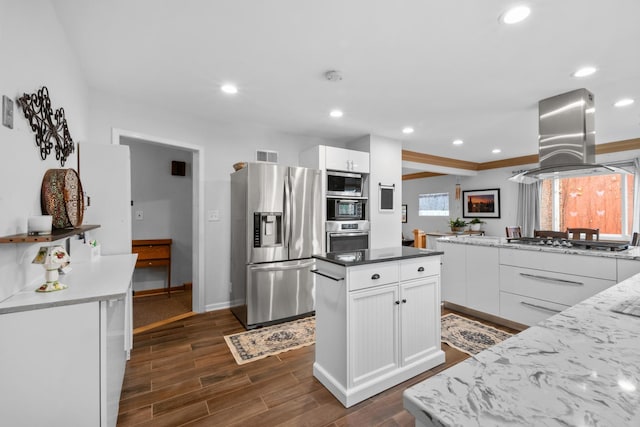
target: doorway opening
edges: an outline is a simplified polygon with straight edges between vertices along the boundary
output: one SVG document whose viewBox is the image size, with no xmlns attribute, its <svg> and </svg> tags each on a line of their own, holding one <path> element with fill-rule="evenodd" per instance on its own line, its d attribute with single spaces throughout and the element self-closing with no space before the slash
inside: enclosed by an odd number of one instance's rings
<svg viewBox="0 0 640 427">
<path fill-rule="evenodd" d="M 183 212 L 181 228 L 190 228 L 190 237 L 188 230 L 182 230 L 183 237 L 176 240 L 172 245 L 172 262 L 175 258 L 174 253 L 181 250 L 183 264 L 190 264 L 191 268 L 190 272 L 183 273 L 180 277 L 188 277 L 192 279 L 178 283 L 171 283 L 172 290 L 170 295 L 165 294 L 158 297 L 170 299 L 175 295 L 174 301 L 168 302 L 172 307 L 166 308 L 168 315 L 175 312 L 175 306 L 181 298 L 183 305 L 189 305 L 185 300 L 185 294 L 179 296 L 172 291 L 183 292 L 191 295 L 191 311 L 199 313 L 204 311 L 204 242 L 203 238 L 204 234 L 203 208 L 204 204 L 204 170 L 203 163 L 204 155 L 202 147 L 197 146 L 183 142 L 120 129 L 112 129 L 112 144 L 129 145 L 131 152 L 143 147 L 153 153 L 160 158 L 164 155 L 173 153 L 183 161 L 188 161 L 190 165 L 191 190 L 188 198 L 183 200 L 184 204 L 189 202 L 190 206 L 185 206 L 186 216 Z M 152 203 L 135 205 L 135 195 L 132 190 L 132 239 L 136 240 L 135 225 L 144 224 L 145 210 L 151 215 L 148 227 L 141 227 L 142 238 L 151 238 L 149 227 L 155 227 L 159 230 L 165 230 L 170 227 L 168 223 L 171 216 L 169 212 L 154 216 L 154 213 L 161 212 L 165 201 L 160 200 L 156 206 Z M 144 174 L 144 170 L 132 171 L 132 189 L 135 177 Z M 171 161 L 167 164 L 154 166 L 170 172 L 171 168 Z M 176 265 L 172 270 L 178 270 L 187 268 L 187 265 Z M 185 315 L 171 316 L 172 321 L 193 313 L 185 313 Z M 146 293 L 151 299 L 159 296 L 151 296 L 153 289 Z M 150 307 L 155 305 L 149 300 L 144 303 Z M 145 289 L 138 291 L 137 295 L 145 295 Z M 183 253 L 189 250 L 188 243 L 190 243 L 190 254 Z M 180 273 L 169 273 L 174 277 Z M 165 234 L 162 238 L 171 238 Z M 136 333 L 140 330 L 134 326 Z M 140 169 L 146 169 L 143 164 Z M 153 278 L 153 273 L 147 277 Z M 132 170 L 133 166 L 133 153 L 132 155 Z M 187 233 L 187 239 L 183 236 Z M 152 323 L 151 327 L 157 326 Z"/>
</svg>

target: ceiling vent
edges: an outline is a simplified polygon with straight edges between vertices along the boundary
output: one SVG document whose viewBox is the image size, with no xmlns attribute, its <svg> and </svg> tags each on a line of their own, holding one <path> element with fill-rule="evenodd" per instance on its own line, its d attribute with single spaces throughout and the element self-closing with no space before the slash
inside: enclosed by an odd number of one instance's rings
<svg viewBox="0 0 640 427">
<path fill-rule="evenodd" d="M 256 161 L 261 162 L 278 163 L 278 152 L 274 151 L 264 150 L 257 150 L 256 153 Z"/>
</svg>

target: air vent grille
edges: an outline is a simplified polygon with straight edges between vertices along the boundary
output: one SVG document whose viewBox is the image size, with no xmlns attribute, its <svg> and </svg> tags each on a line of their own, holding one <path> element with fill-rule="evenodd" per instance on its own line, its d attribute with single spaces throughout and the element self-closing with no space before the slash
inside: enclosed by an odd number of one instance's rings
<svg viewBox="0 0 640 427">
<path fill-rule="evenodd" d="M 256 160 L 260 162 L 278 163 L 278 152 L 274 151 L 266 150 L 257 150 L 256 153 Z"/>
</svg>

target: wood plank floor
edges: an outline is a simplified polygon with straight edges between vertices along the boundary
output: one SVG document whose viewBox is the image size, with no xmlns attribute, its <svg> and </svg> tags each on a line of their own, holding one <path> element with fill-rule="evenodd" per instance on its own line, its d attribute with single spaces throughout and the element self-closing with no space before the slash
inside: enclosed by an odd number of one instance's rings
<svg viewBox="0 0 640 427">
<path fill-rule="evenodd" d="M 229 310 L 220 310 L 187 318 L 134 336 L 134 349 L 127 365 L 121 398 L 118 426 L 343 426 L 414 426 L 414 418 L 403 409 L 402 392 L 407 388 L 465 359 L 469 356 L 444 344 L 446 363 L 347 409 L 342 406 L 312 375 L 315 346 L 310 346 L 239 366 L 228 349 L 222 336 L 243 331 L 242 326 Z M 518 332 L 504 327 L 499 328 L 511 332 Z M 444 309 L 443 314 L 451 311 Z"/>
</svg>

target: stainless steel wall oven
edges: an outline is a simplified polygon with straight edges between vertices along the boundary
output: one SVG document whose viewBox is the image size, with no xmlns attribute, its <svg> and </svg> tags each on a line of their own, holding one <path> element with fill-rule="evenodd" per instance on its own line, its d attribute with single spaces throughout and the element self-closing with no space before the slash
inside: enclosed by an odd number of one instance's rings
<svg viewBox="0 0 640 427">
<path fill-rule="evenodd" d="M 327 252 L 338 252 L 360 250 L 369 248 L 369 221 L 328 221 L 326 225 L 327 240 L 326 238 Z"/>
</svg>

